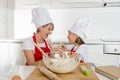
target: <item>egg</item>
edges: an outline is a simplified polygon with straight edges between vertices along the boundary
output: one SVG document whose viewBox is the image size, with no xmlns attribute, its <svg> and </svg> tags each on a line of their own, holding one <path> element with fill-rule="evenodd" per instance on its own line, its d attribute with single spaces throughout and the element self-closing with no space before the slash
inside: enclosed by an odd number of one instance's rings
<svg viewBox="0 0 120 80">
<path fill-rule="evenodd" d="M 12 80 L 21 80 L 21 77 L 17 75 L 16 75 L 12 77 Z"/>
</svg>

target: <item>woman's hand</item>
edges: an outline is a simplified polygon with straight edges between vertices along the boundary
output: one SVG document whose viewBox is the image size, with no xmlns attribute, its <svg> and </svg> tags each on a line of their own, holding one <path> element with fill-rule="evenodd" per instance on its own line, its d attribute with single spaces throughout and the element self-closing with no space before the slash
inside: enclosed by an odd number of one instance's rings
<svg viewBox="0 0 120 80">
<path fill-rule="evenodd" d="M 70 56 L 70 58 L 77 57 L 79 56 L 78 53 L 72 52 Z"/>
</svg>

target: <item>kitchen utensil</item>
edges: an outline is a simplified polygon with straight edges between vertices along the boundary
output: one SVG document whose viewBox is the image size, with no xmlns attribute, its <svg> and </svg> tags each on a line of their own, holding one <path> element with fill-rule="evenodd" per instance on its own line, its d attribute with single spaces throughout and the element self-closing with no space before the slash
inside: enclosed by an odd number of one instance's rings
<svg viewBox="0 0 120 80">
<path fill-rule="evenodd" d="M 38 69 L 51 80 L 61 80 L 57 75 L 46 68 L 44 67 L 39 67 L 38 65 Z"/>
</svg>

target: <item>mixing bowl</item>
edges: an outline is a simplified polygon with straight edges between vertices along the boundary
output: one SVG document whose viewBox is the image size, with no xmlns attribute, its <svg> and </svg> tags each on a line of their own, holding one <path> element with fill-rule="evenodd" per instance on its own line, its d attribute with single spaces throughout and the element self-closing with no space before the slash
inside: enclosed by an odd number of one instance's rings
<svg viewBox="0 0 120 80">
<path fill-rule="evenodd" d="M 78 57 L 72 57 L 72 58 L 68 56 L 66 57 L 60 57 L 59 54 L 54 54 L 54 57 L 50 57 L 48 58 L 44 56 L 43 57 L 43 61 L 47 68 L 56 73 L 68 73 L 76 69 L 79 64 L 79 60 Z M 66 53 L 66 52 L 65 51 L 65 53 Z"/>
</svg>

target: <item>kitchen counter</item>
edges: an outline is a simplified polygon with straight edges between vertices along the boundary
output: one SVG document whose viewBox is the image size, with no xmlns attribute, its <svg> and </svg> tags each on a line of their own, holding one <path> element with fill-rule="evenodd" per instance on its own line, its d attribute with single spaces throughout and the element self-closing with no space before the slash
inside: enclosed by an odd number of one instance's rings
<svg viewBox="0 0 120 80">
<path fill-rule="evenodd" d="M 0 80 L 9 80 L 13 77 L 11 76 L 18 75 L 23 79 L 21 80 L 26 80 L 26 79 L 32 72 L 36 67 L 37 66 L 24 66 L 18 65 L 20 66 L 15 66 L 10 69 L 6 68 L 8 69 L 3 69 L 5 70 L 0 73 L 1 74 L 2 73 L 3 73 L 2 76 L 0 75 Z M 106 76 L 102 76 L 101 74 L 96 73 L 96 74 L 100 80 L 109 80 L 111 79 L 104 77 Z"/>
<path fill-rule="evenodd" d="M 120 40 L 118 39 L 114 40 L 116 39 L 89 39 L 87 42 L 87 44 L 120 44 Z"/>
<path fill-rule="evenodd" d="M 86 44 L 90 45 L 90 44 L 92 45 L 95 44 L 93 45 L 98 44 L 96 45 L 101 44 L 120 44 L 120 39 L 88 39 L 86 43 Z M 61 42 L 64 43 L 69 44 L 68 41 L 52 41 L 52 42 L 57 44 Z"/>
<path fill-rule="evenodd" d="M 22 43 L 23 39 L 16 39 L 8 38 L 6 39 L 0 39 L 0 42 L 15 42 Z"/>
<path fill-rule="evenodd" d="M 120 39 L 115 39 L 117 40 L 113 39 L 88 39 L 86 43 L 87 44 L 120 44 Z M 15 42 L 22 43 L 23 39 L 16 39 L 8 38 L 6 39 L 0 39 L 0 42 Z M 60 42 L 64 43 L 69 44 L 68 41 L 62 40 L 64 41 L 54 41 L 56 40 L 52 41 L 54 44 L 59 44 Z"/>
</svg>

